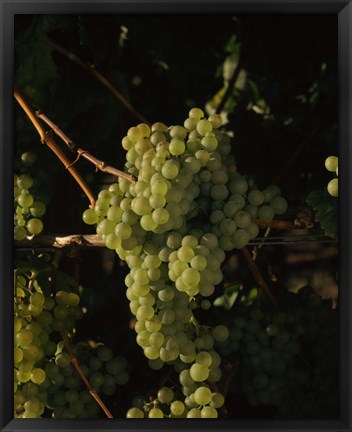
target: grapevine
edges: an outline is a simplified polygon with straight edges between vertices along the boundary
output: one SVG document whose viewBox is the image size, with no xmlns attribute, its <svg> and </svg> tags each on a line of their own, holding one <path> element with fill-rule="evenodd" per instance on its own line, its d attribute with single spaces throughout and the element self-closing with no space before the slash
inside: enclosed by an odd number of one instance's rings
<svg viewBox="0 0 352 432">
<path fill-rule="evenodd" d="M 14 418 L 99 418 L 156 419 L 228 418 L 281 419 L 334 419 L 342 409 L 339 399 L 338 340 L 339 305 L 337 300 L 338 158 L 332 144 L 337 142 L 336 104 L 334 62 L 326 42 L 322 53 L 307 47 L 309 60 L 314 50 L 311 70 L 302 65 L 291 77 L 283 67 L 286 53 L 258 55 L 258 39 L 267 47 L 260 23 L 245 17 L 217 18 L 197 17 L 207 31 L 202 33 L 202 45 L 212 47 L 216 56 L 202 56 L 193 22 L 184 21 L 176 50 L 169 35 L 177 21 L 167 21 L 165 29 L 157 19 L 145 32 L 138 17 L 52 16 L 17 18 L 14 98 L 16 102 L 14 188 Z M 275 80 L 267 72 L 275 66 Z M 178 68 L 187 64 L 187 74 Z M 201 83 L 214 80 L 207 88 Z"/>
</svg>

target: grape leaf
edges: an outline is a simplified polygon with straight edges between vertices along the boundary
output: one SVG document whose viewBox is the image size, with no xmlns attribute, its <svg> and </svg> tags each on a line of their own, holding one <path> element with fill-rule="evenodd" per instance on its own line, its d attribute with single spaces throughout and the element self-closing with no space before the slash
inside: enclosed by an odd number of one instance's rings
<svg viewBox="0 0 352 432">
<path fill-rule="evenodd" d="M 221 307 L 225 309 L 226 310 L 230 310 L 232 307 L 238 295 L 240 289 L 240 285 L 238 284 L 234 284 L 236 285 L 231 285 L 225 288 L 224 294 L 221 296 L 216 298 L 213 303 L 214 306 Z"/>
<path fill-rule="evenodd" d="M 335 239 L 337 238 L 338 226 L 338 200 L 330 195 L 326 190 L 321 190 L 317 191 L 314 191 L 310 193 L 306 200 L 307 204 L 312 207 L 315 213 L 315 220 L 320 223 L 322 229 L 324 230 L 325 234 Z"/>
</svg>

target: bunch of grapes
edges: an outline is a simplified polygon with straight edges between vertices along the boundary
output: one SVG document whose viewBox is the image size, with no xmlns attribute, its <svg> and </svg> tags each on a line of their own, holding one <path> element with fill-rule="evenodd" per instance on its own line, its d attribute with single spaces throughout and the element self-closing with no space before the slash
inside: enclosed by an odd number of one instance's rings
<svg viewBox="0 0 352 432">
<path fill-rule="evenodd" d="M 50 415 L 57 418 L 98 417 L 99 407 L 96 403 L 72 364 L 71 357 L 59 335 L 60 331 L 73 336 L 75 328 L 75 322 L 81 318 L 83 314 L 82 309 L 79 305 L 80 299 L 77 294 L 65 291 L 59 291 L 54 295 L 44 295 L 34 275 L 20 274 L 18 268 L 15 277 L 15 298 L 14 305 L 15 309 L 14 328 L 14 417 L 19 418 L 36 418 Z M 117 385 L 123 385 L 128 381 L 129 376 L 126 370 L 127 362 L 125 358 L 121 356 L 114 357 L 111 349 L 100 343 L 93 348 L 81 341 L 76 345 L 72 344 L 71 348 L 80 365 L 81 370 L 95 390 L 106 395 L 111 395 L 115 393 Z"/>
<path fill-rule="evenodd" d="M 332 309 L 329 301 L 323 300 L 313 292 L 311 288 L 307 287 L 300 290 L 297 294 L 285 292 L 280 295 L 280 310 L 274 310 L 254 304 L 248 307 L 242 305 L 229 325 L 230 329 L 229 343 L 219 349 L 220 355 L 232 357 L 235 355 L 239 356 L 240 368 L 237 378 L 232 387 L 234 392 L 242 391 L 250 406 L 256 407 L 260 405 L 276 407 L 278 416 L 288 418 L 327 418 L 337 416 L 337 403 L 338 361 L 337 357 L 338 347 L 338 318 L 336 310 Z"/>
<path fill-rule="evenodd" d="M 221 266 L 225 258 L 225 251 L 244 248 L 250 240 L 258 235 L 258 220 L 269 221 L 277 214 L 285 213 L 287 204 L 278 187 L 272 185 L 263 190 L 250 189 L 246 178 L 237 171 L 234 158 L 230 155 L 231 147 L 229 135 L 219 130 L 222 118 L 215 114 L 205 119 L 203 111 L 198 108 L 192 108 L 183 126 L 168 126 L 159 122 L 152 125 L 140 124 L 130 129 L 122 141 L 122 147 L 127 151 L 125 169 L 137 178 L 135 184 L 121 177 L 107 189 L 100 192 L 95 207 L 84 211 L 83 219 L 87 224 L 96 225 L 97 234 L 102 238 L 109 249 L 115 250 L 120 258 L 126 261 L 130 269 L 125 281 L 131 311 L 136 317 L 137 343 L 142 347 L 151 367 L 155 369 L 161 368 L 165 363 L 173 365 L 178 372 L 186 371 L 191 375 L 186 397 L 190 397 L 209 380 L 218 381 L 221 377 L 220 362 L 213 348 L 215 338 L 226 340 L 229 331 L 222 326 L 218 329 L 203 326 L 196 321 L 193 311 L 194 304 L 207 308 L 206 298 L 212 295 L 223 278 Z M 210 416 L 214 418 L 214 410 L 206 410 Z"/>
<path fill-rule="evenodd" d="M 156 398 L 146 403 L 142 397 L 136 398 L 134 407 L 130 408 L 127 413 L 127 418 L 217 418 L 217 409 L 224 405 L 224 397 L 219 393 L 211 391 L 208 386 L 202 386 L 196 390 L 192 397 L 186 398 L 185 403 L 180 400 L 172 389 L 168 387 L 162 387 L 158 392 Z M 182 380 L 186 380 L 185 375 Z"/>
<path fill-rule="evenodd" d="M 46 370 L 49 382 L 46 383 L 48 395 L 47 407 L 51 410 L 53 418 L 94 418 L 98 417 L 100 409 L 82 380 L 78 375 L 71 362 L 70 354 L 68 354 L 62 341 L 57 344 L 57 349 L 54 357 L 47 363 Z M 112 350 L 103 344 L 97 344 L 94 348 L 83 342 L 71 345 L 72 350 L 80 366 L 81 370 L 91 385 L 98 394 L 109 396 L 114 395 L 117 389 L 117 385 L 121 386 L 127 383 L 129 379 L 128 371 L 126 371 L 127 361 L 124 356 L 119 355 L 114 357 Z"/>
<path fill-rule="evenodd" d="M 336 177 L 329 182 L 327 186 L 327 189 L 330 195 L 334 197 L 338 197 L 338 157 L 334 156 L 329 156 L 325 161 L 325 166 L 327 170 L 336 174 Z"/>
<path fill-rule="evenodd" d="M 26 152 L 21 155 L 20 162 L 21 160 L 20 168 L 21 174 L 14 174 L 14 205 L 15 209 L 14 216 L 14 239 L 18 241 L 26 238 L 26 236 L 33 236 L 41 233 L 43 229 L 43 223 L 41 219 L 44 215 L 46 211 L 46 205 L 38 198 L 34 179 L 30 171 L 35 164 L 36 160 L 34 153 Z"/>
</svg>

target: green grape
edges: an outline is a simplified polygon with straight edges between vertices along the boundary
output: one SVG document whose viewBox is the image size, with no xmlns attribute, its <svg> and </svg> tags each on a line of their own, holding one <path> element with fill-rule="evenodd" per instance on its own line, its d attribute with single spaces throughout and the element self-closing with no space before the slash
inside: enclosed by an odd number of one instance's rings
<svg viewBox="0 0 352 432">
<path fill-rule="evenodd" d="M 218 414 L 215 408 L 211 406 L 205 406 L 207 407 L 203 407 L 201 411 L 201 418 L 217 418 L 218 416 Z"/>
<path fill-rule="evenodd" d="M 44 381 L 46 377 L 46 374 L 44 370 L 40 368 L 34 368 L 31 373 L 31 377 L 30 378 L 33 383 L 38 384 L 42 384 Z"/>
<path fill-rule="evenodd" d="M 20 226 L 15 226 L 14 229 L 14 238 L 16 241 L 20 241 L 25 239 L 26 237 L 26 229 L 24 227 Z"/>
<path fill-rule="evenodd" d="M 166 179 L 173 179 L 177 176 L 179 171 L 179 167 L 177 162 L 173 160 L 169 160 L 167 161 L 166 161 L 162 168 L 161 172 Z"/>
<path fill-rule="evenodd" d="M 164 416 L 163 412 L 158 408 L 153 408 L 149 411 L 148 416 L 150 418 L 163 418 Z"/>
<path fill-rule="evenodd" d="M 187 418 L 200 418 L 202 417 L 201 412 L 200 410 L 196 408 L 192 408 L 187 414 Z"/>
<path fill-rule="evenodd" d="M 206 405 L 210 402 L 212 398 L 212 394 L 211 390 L 206 387 L 204 387 L 202 386 L 197 389 L 194 394 L 194 401 L 199 405 Z"/>
<path fill-rule="evenodd" d="M 169 149 L 170 153 L 175 156 L 178 156 L 183 154 L 185 150 L 185 144 L 181 139 L 173 138 L 170 142 Z"/>
<path fill-rule="evenodd" d="M 209 371 L 207 367 L 197 363 L 196 363 L 192 365 L 190 371 L 190 375 L 193 380 L 198 382 L 202 382 L 206 380 L 207 379 L 209 375 Z"/>
<path fill-rule="evenodd" d="M 60 367 L 60 368 L 64 368 L 68 367 L 71 362 L 71 358 L 70 357 L 67 353 L 63 352 L 64 353 L 60 353 L 56 356 L 55 361 L 56 365 Z"/>
<path fill-rule="evenodd" d="M 215 340 L 219 342 L 223 342 L 227 340 L 229 336 L 229 332 L 228 328 L 222 325 L 218 325 L 213 329 L 212 334 Z"/>
<path fill-rule="evenodd" d="M 33 203 L 33 197 L 27 190 L 26 192 L 22 191 L 22 192 L 18 198 L 17 200 L 19 204 L 23 207 L 30 207 Z"/>
<path fill-rule="evenodd" d="M 36 235 L 40 233 L 43 229 L 43 223 L 40 219 L 36 218 L 31 218 L 27 223 L 27 228 L 30 234 Z"/>
<path fill-rule="evenodd" d="M 204 117 L 204 113 L 201 109 L 197 108 L 192 108 L 189 112 L 189 117 L 194 119 L 199 120 L 203 118 Z"/>
<path fill-rule="evenodd" d="M 264 201 L 264 193 L 258 190 L 253 190 L 248 193 L 248 200 L 250 204 L 254 206 L 258 206 L 262 204 Z"/>
<path fill-rule="evenodd" d="M 36 161 L 36 156 L 34 153 L 30 152 L 25 152 L 21 154 L 21 161 L 25 166 L 30 167 L 34 165 Z"/>
<path fill-rule="evenodd" d="M 204 351 L 200 351 L 196 356 L 196 363 L 200 364 L 207 367 L 210 367 L 212 363 L 212 359 L 211 355 L 208 352 Z"/>
<path fill-rule="evenodd" d="M 270 207 L 273 209 L 274 213 L 280 215 L 286 212 L 288 206 L 287 202 L 283 197 L 277 196 L 270 201 Z"/>
<path fill-rule="evenodd" d="M 338 166 L 338 157 L 334 156 L 330 156 L 326 158 L 325 162 L 325 166 L 327 170 L 333 172 L 337 170 Z"/>
<path fill-rule="evenodd" d="M 174 392 L 168 387 L 162 387 L 158 392 L 157 396 L 158 400 L 162 403 L 170 403 L 174 397 Z"/>
<path fill-rule="evenodd" d="M 330 195 L 332 195 L 334 197 L 338 197 L 338 180 L 339 179 L 335 178 L 328 183 L 327 188 L 328 191 Z"/>
<path fill-rule="evenodd" d="M 45 213 L 46 211 L 46 207 L 44 203 L 40 201 L 36 200 L 29 206 L 31 215 L 36 218 L 42 217 Z"/>
<path fill-rule="evenodd" d="M 95 209 L 89 209 L 85 210 L 82 216 L 84 222 L 89 225 L 93 225 L 97 223 L 99 219 L 99 217 Z"/>
<path fill-rule="evenodd" d="M 33 340 L 33 333 L 29 330 L 22 330 L 16 334 L 16 340 L 17 344 L 21 347 L 27 346 L 31 344 Z"/>
<path fill-rule="evenodd" d="M 28 190 L 32 187 L 33 183 L 33 180 L 31 176 L 26 174 L 21 174 L 17 179 L 17 184 L 21 189 L 25 189 Z"/>
<path fill-rule="evenodd" d="M 185 407 L 183 402 L 177 400 L 173 402 L 172 402 L 170 406 L 170 409 L 171 413 L 177 416 L 179 416 L 183 414 L 185 410 Z"/>
<path fill-rule="evenodd" d="M 197 132 L 203 136 L 204 136 L 208 133 L 211 132 L 213 127 L 211 122 L 205 119 L 201 120 L 198 121 L 196 128 Z M 191 115 L 190 116 L 191 118 Z"/>
<path fill-rule="evenodd" d="M 259 208 L 258 214 L 258 218 L 263 221 L 267 221 L 265 222 L 271 221 L 274 217 L 274 211 L 272 207 L 265 205 Z M 277 197 L 280 198 L 282 197 Z M 274 199 L 275 201 L 275 198 Z"/>
<path fill-rule="evenodd" d="M 217 392 L 213 393 L 212 393 L 210 405 L 211 406 L 215 408 L 221 408 L 224 404 L 225 401 L 224 396 L 219 393 L 215 393 Z"/>
</svg>

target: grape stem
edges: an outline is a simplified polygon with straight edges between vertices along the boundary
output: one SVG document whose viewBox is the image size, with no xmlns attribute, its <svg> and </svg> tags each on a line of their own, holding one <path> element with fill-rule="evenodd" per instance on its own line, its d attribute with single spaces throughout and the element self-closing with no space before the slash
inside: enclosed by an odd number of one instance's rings
<svg viewBox="0 0 352 432">
<path fill-rule="evenodd" d="M 76 152 L 78 156 L 72 165 L 77 162 L 80 157 L 84 158 L 90 162 L 99 170 L 113 175 L 117 177 L 121 177 L 131 182 L 136 182 L 135 176 L 129 174 L 115 168 L 106 164 L 105 162 L 98 159 L 87 151 L 78 147 L 58 126 L 43 113 L 39 111 L 36 111 L 36 116 L 46 123 L 53 131 L 54 133 L 62 139 L 72 152 Z"/>
<path fill-rule="evenodd" d="M 67 50 L 61 46 L 49 39 L 46 39 L 46 43 L 54 49 L 78 65 L 94 77 L 114 95 L 115 97 L 128 111 L 142 122 L 150 125 L 146 118 L 139 113 L 131 104 L 112 84 L 107 78 L 97 71 L 94 65 L 84 63 L 77 55 Z"/>
<path fill-rule="evenodd" d="M 68 158 L 63 152 L 58 145 L 52 135 L 52 131 L 46 131 L 41 123 L 40 119 L 38 119 L 33 110 L 24 97 L 20 90 L 15 85 L 14 92 L 14 97 L 26 114 L 39 134 L 42 143 L 44 143 L 48 146 L 74 178 L 89 199 L 91 208 L 95 206 L 95 199 L 93 194 L 89 187 Z"/>
<path fill-rule="evenodd" d="M 108 418 L 113 418 L 112 414 L 110 412 L 103 402 L 82 371 L 74 354 L 71 348 L 67 335 L 62 331 L 60 333 L 63 341 L 70 357 L 72 363 L 80 377 L 87 387 L 91 395 L 101 408 L 104 412 Z"/>
<path fill-rule="evenodd" d="M 278 308 L 278 304 L 276 299 L 273 295 L 271 291 L 263 277 L 256 263 L 253 259 L 249 250 L 246 246 L 242 250 L 242 252 L 246 260 L 250 270 L 258 286 L 258 288 L 262 290 L 265 296 L 273 307 L 276 309 Z"/>
</svg>

